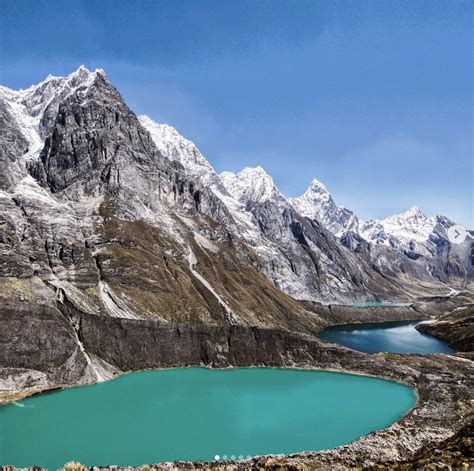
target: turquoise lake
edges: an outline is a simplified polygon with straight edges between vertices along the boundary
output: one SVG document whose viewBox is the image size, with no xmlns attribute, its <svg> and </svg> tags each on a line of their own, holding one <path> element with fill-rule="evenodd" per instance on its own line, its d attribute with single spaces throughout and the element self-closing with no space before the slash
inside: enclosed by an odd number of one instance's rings
<svg viewBox="0 0 474 471">
<path fill-rule="evenodd" d="M 400 322 L 372 323 L 360 324 L 346 324 L 334 326 L 326 329 L 318 334 L 319 338 L 325 341 L 338 344 L 343 345 L 352 349 L 368 353 L 388 352 L 397 353 L 417 353 L 421 354 L 444 353 L 450 354 L 454 352 L 452 348 L 445 342 L 427 334 L 420 332 L 415 328 L 421 321 L 402 321 Z"/>
<path fill-rule="evenodd" d="M 77 461 L 87 465 L 138 465 L 173 460 L 209 460 L 252 456 L 260 454 L 276 454 L 327 449 L 351 442 L 361 436 L 390 425 L 415 405 L 416 399 L 413 388 L 381 379 L 322 371 L 262 368 L 215 370 L 194 367 L 132 373 L 101 384 L 47 393 L 25 399 L 19 403 L 0 407 L 0 463 L 23 467 L 35 465 L 55 469 L 70 461 Z"/>
<path fill-rule="evenodd" d="M 351 306 L 356 307 L 405 307 L 410 305 L 412 303 L 406 302 L 402 302 L 380 301 L 368 301 L 366 302 L 360 302 L 351 304 Z"/>
</svg>

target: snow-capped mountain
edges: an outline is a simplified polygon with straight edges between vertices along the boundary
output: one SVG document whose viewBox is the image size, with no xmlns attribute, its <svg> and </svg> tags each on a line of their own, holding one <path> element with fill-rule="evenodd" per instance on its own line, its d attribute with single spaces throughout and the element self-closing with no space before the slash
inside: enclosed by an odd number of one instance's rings
<svg viewBox="0 0 474 471">
<path fill-rule="evenodd" d="M 195 144 L 181 135 L 174 127 L 166 124 L 158 124 L 146 115 L 142 115 L 138 117 L 140 122 L 149 132 L 155 144 L 162 154 L 172 161 L 177 161 L 181 163 L 188 174 L 192 177 L 199 178 L 205 186 L 212 185 L 222 186 L 218 177 L 214 169 L 211 165 L 203 156 Z"/>
<path fill-rule="evenodd" d="M 51 131 L 58 113 L 60 102 L 73 94 L 80 94 L 84 96 L 88 89 L 92 85 L 99 74 L 105 77 L 104 70 L 98 69 L 92 72 L 82 66 L 66 77 L 49 76 L 43 81 L 26 89 L 14 90 L 0 85 L 0 110 L 4 116 L 3 121 L 4 127 L 14 134 L 19 133 L 16 138 L 17 145 L 25 148 L 18 159 L 9 159 L 11 167 L 9 182 L 4 181 L 4 185 L 13 185 L 27 176 L 25 164 L 37 159 L 44 144 L 44 140 Z"/>
<path fill-rule="evenodd" d="M 299 197 L 290 199 L 291 203 L 300 214 L 319 221 L 338 237 L 349 231 L 356 233 L 368 242 L 402 250 L 412 251 L 418 249 L 422 255 L 431 256 L 436 255 L 436 248 L 439 244 L 439 237 L 447 239 L 447 229 L 454 223 L 444 216 L 427 217 L 420 209 L 414 206 L 402 213 L 391 216 L 381 220 L 369 220 L 365 221 L 359 218 L 350 210 L 342 206 L 337 205 L 329 192 L 324 185 L 317 180 L 313 180 L 306 192 Z"/>
<path fill-rule="evenodd" d="M 290 199 L 291 204 L 301 214 L 311 219 L 318 220 L 347 246 L 357 253 L 380 272 L 393 277 L 403 277 L 410 273 L 415 279 L 422 279 L 432 283 L 448 283 L 451 275 L 461 280 L 469 271 L 466 265 L 466 256 L 459 252 L 460 248 L 448 243 L 447 231 L 454 223 L 444 216 L 427 217 L 416 205 L 402 213 L 379 220 L 361 220 L 350 210 L 335 203 L 331 195 L 323 184 L 315 179 L 304 194 L 299 197 Z"/>
<path fill-rule="evenodd" d="M 247 168 L 238 173 L 223 172 L 220 176 L 228 192 L 245 205 L 246 210 L 252 215 L 258 229 L 266 242 L 265 246 L 276 248 L 273 254 L 267 252 L 264 258 L 270 265 L 266 273 L 279 286 L 294 297 L 301 299 L 329 299 L 337 292 L 339 297 L 351 296 L 347 291 L 347 286 L 355 284 L 379 286 L 384 285 L 388 292 L 392 289 L 391 283 L 383 279 L 360 259 L 340 244 L 334 236 L 315 220 L 310 223 L 301 216 L 278 189 L 270 175 L 261 167 Z M 290 280 L 295 279 L 304 284 L 304 290 L 298 290 L 295 282 Z M 319 276 L 315 278 L 314 274 L 319 272 Z"/>
<path fill-rule="evenodd" d="M 170 126 L 155 123 L 148 117 L 137 118 L 101 70 L 91 72 L 83 67 L 66 77 L 51 77 L 25 90 L 0 89 L 0 119 L 4 132 L 0 136 L 0 216 L 6 228 L 2 240 L 7 242 L 0 258 L 2 273 L 14 278 L 41 280 L 89 310 L 121 317 L 156 317 L 164 321 L 210 319 L 217 308 L 219 321 L 266 325 L 316 322 L 295 300 L 346 302 L 371 299 L 399 299 L 407 296 L 407 272 L 411 289 L 429 273 L 452 273 L 443 264 L 411 267 L 412 253 L 404 249 L 411 257 L 403 259 L 391 244 L 368 243 L 385 249 L 375 250 L 363 246 L 357 239 L 344 237 L 361 223 L 351 212 L 336 205 L 323 185 L 315 181 L 300 202 L 288 201 L 262 167 L 218 175 L 195 145 Z M 392 230 L 390 224 L 380 226 L 365 224 L 366 237 L 381 238 L 380 231 Z M 428 239 L 436 246 L 443 247 L 440 218 Z M 420 223 L 411 218 L 391 222 L 414 230 Z M 44 292 L 41 284 L 34 288 L 36 296 Z M 324 203 L 325 211 L 311 212 Z"/>
<path fill-rule="evenodd" d="M 447 229 L 455 223 L 443 216 L 439 216 L 427 217 L 418 207 L 414 206 L 404 212 L 381 220 L 372 220 L 360 222 L 358 232 L 365 240 L 376 244 L 380 244 L 428 257 L 437 255 L 439 248 L 447 243 Z"/>
<path fill-rule="evenodd" d="M 162 153 L 171 160 L 180 162 L 189 176 L 197 177 L 228 210 L 226 214 L 218 213 L 211 208 L 208 214 L 226 226 L 230 232 L 243 238 L 259 257 L 263 272 L 278 287 L 294 298 L 310 300 L 332 299 L 336 296 L 343 297 L 360 296 L 349 291 L 346 286 L 352 283 L 350 277 L 363 280 L 362 285 L 366 284 L 371 275 L 358 273 L 360 262 L 321 227 L 314 227 L 304 223 L 281 192 L 277 188 L 272 178 L 262 167 L 246 168 L 239 173 L 223 172 L 219 176 L 193 143 L 182 136 L 172 127 L 155 123 L 149 118 L 143 118 L 139 120 L 150 132 L 155 143 Z M 315 259 L 319 259 L 318 270 L 324 272 L 324 276 L 315 277 Z M 339 251 L 340 260 L 335 261 L 333 255 Z M 362 271 L 370 271 L 369 267 L 364 267 Z"/>
<path fill-rule="evenodd" d="M 286 199 L 276 186 L 272 178 L 260 165 L 254 168 L 247 167 L 238 173 L 226 172 L 221 172 L 220 177 L 227 191 L 245 206 L 249 210 L 257 204 L 262 204 L 271 200 L 278 203 L 285 203 Z"/>
<path fill-rule="evenodd" d="M 171 156 L 180 154 L 188 168 L 194 168 L 199 155 L 194 146 L 175 133 L 166 131 L 162 135 L 175 146 L 158 148 L 153 139 L 103 73 L 80 69 L 68 77 L 50 78 L 26 91 L 3 90 L 0 99 L 0 117 L 3 131 L 0 135 L 0 225 L 0 292 L 26 312 L 42 305 L 62 309 L 68 319 L 77 314 L 188 324 L 285 326 L 290 329 L 304 330 L 321 323 L 320 319 L 274 285 L 262 272 L 263 263 L 236 228 L 243 221 L 235 221 L 223 200 L 235 200 L 229 195 L 215 196 L 223 186 L 215 173 L 202 159 L 199 163 L 217 179 L 216 194 L 205 182 L 206 172 L 198 177 L 164 153 L 169 151 Z M 29 150 L 28 133 L 34 130 L 41 139 L 38 152 L 26 159 Z M 15 112 L 15 104 L 21 105 L 23 116 L 29 115 L 37 120 L 26 129 Z"/>
<path fill-rule="evenodd" d="M 339 238 L 345 231 L 358 231 L 359 220 L 353 212 L 342 206 L 337 205 L 323 183 L 314 178 L 306 192 L 299 197 L 289 199 L 294 208 L 303 216 L 320 221 L 329 230 Z"/>
<path fill-rule="evenodd" d="M 272 178 L 262 167 L 246 168 L 239 173 L 223 172 L 219 175 L 222 186 L 216 180 L 217 176 L 213 168 L 192 142 L 184 138 L 177 131 L 163 132 L 170 127 L 163 125 L 158 125 L 148 118 L 142 122 L 151 131 L 157 145 L 168 158 L 181 162 L 188 173 L 204 180 L 215 195 L 221 200 L 232 216 L 232 221 L 222 219 L 233 232 L 237 230 L 265 262 L 262 270 L 282 289 L 298 299 L 321 299 L 321 293 L 314 294 L 309 287 L 315 284 L 307 279 L 304 283 L 301 269 L 295 269 L 298 247 L 292 247 L 296 251 L 290 256 L 284 253 L 292 244 L 293 235 L 286 234 L 284 228 L 290 224 L 287 219 L 292 207 L 298 214 L 318 222 L 341 240 L 342 245 L 348 248 L 360 258 L 383 274 L 396 278 L 403 273 L 410 273 L 416 278 L 437 282 L 444 265 L 435 257 L 446 256 L 446 229 L 452 223 L 443 217 L 428 218 L 414 210 L 380 221 L 363 221 L 347 208 L 337 205 L 324 185 L 315 179 L 305 193 L 299 198 L 286 199 L 276 186 Z M 441 278 L 446 282 L 446 275 L 441 274 Z M 418 264 L 413 261 L 423 257 Z"/>
<path fill-rule="evenodd" d="M 106 75 L 102 69 L 98 69 L 92 72 L 82 66 L 66 77 L 49 76 L 43 81 L 26 89 L 14 90 L 0 86 L 0 98 L 8 104 L 9 110 L 16 122 L 19 129 L 27 140 L 30 146 L 27 158 L 33 158 L 38 155 L 44 139 L 49 133 L 58 111 L 59 103 L 71 94 L 79 92 L 84 93 L 93 82 L 98 74 Z"/>
</svg>

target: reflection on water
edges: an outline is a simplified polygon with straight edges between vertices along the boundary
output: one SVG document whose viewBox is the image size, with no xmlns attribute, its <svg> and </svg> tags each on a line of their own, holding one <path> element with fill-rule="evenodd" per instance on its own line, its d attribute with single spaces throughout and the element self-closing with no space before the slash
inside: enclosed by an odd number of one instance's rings
<svg viewBox="0 0 474 471">
<path fill-rule="evenodd" d="M 421 323 L 420 321 L 403 321 L 401 322 L 373 323 L 363 324 L 347 324 L 330 327 L 319 334 L 320 339 L 333 343 L 337 343 L 356 350 L 368 353 L 388 352 L 399 353 L 417 353 L 421 354 L 440 353 L 454 353 L 447 343 L 415 329 L 415 326 Z"/>
</svg>

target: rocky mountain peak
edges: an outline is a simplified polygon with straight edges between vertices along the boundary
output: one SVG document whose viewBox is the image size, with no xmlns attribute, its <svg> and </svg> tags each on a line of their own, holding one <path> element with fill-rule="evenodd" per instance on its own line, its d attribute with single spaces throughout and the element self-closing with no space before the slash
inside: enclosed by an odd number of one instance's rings
<svg viewBox="0 0 474 471">
<path fill-rule="evenodd" d="M 103 73 L 81 67 L 67 77 L 49 77 L 38 85 L 22 91 L 1 90 L 0 119 L 6 132 L 0 142 L 0 162 L 9 174 L 0 178 L 0 188 L 5 190 L 5 214 L 14 211 L 15 219 L 11 224 L 11 234 L 18 234 L 28 208 L 23 212 L 18 204 L 31 206 L 38 219 L 38 233 L 44 233 L 43 220 L 51 226 L 48 233 L 57 234 L 57 224 L 62 223 L 61 237 L 70 238 L 71 226 L 80 237 L 84 233 L 65 217 L 71 212 L 77 222 L 83 221 L 82 213 L 100 205 L 105 214 L 111 213 L 123 222 L 113 226 L 107 240 L 115 240 L 115 232 L 123 229 L 126 221 L 135 226 L 134 239 L 150 226 L 175 247 L 163 249 L 167 253 L 162 262 L 167 266 L 169 253 L 179 253 L 179 259 L 189 261 L 192 252 L 203 266 L 201 249 L 207 251 L 214 267 L 220 255 L 213 241 L 227 241 L 225 258 L 235 249 L 234 273 L 241 271 L 246 263 L 247 248 L 254 259 L 253 265 L 277 288 L 298 299 L 313 300 L 354 300 L 373 292 L 385 298 L 398 293 L 398 288 L 380 277 L 380 271 L 390 264 L 387 276 L 394 277 L 409 272 L 419 279 L 444 273 L 442 264 L 428 272 L 418 257 L 444 251 L 446 247 L 441 230 L 429 240 L 430 251 L 417 246 L 410 233 L 407 244 L 387 232 L 405 226 L 405 234 L 437 218 L 427 218 L 414 207 L 392 221 L 368 221 L 368 227 L 349 210 L 336 204 L 325 186 L 315 179 L 305 193 L 289 202 L 279 191 L 272 178 L 262 167 L 245 168 L 238 173 L 224 172 L 219 176 L 194 144 L 170 125 L 156 123 L 145 115 L 138 119 Z M 20 241 L 22 245 L 25 269 L 33 270 L 28 261 L 33 249 Z M 164 286 L 177 280 L 172 271 L 165 270 L 174 280 L 160 281 Z M 92 235 L 97 221 L 91 219 L 88 224 Z M 49 246 L 47 241 L 38 248 L 42 255 Z M 57 218 L 59 204 L 64 205 L 64 214 Z M 42 271 L 53 270 L 46 260 Z M 157 238 L 149 237 L 155 252 Z M 223 292 L 216 292 L 229 304 L 223 287 Z M 351 237 L 341 237 L 351 230 Z M 359 230 L 362 223 L 367 232 Z M 49 209 L 43 211 L 45 201 Z M 99 284 L 97 289 L 108 289 Z"/>
<path fill-rule="evenodd" d="M 386 232 L 395 237 L 401 240 L 413 240 L 419 242 L 425 242 L 431 234 L 436 224 L 435 218 L 428 218 L 417 206 L 413 206 L 406 211 L 386 218 L 380 221 L 380 223 Z"/>
<path fill-rule="evenodd" d="M 328 193 L 328 191 L 325 185 L 317 179 L 315 177 L 311 182 L 306 193 L 312 192 L 313 193 Z"/>
<path fill-rule="evenodd" d="M 144 114 L 138 117 L 141 124 L 150 134 L 154 143 L 161 153 L 170 160 L 180 162 L 189 176 L 200 178 L 204 185 L 216 185 L 223 189 L 222 185 L 213 167 L 202 154 L 194 143 L 184 137 L 173 127 L 167 124 L 163 124 L 157 123 Z"/>
<path fill-rule="evenodd" d="M 317 179 L 313 179 L 307 190 L 300 196 L 295 198 L 291 198 L 290 202 L 297 212 L 303 216 L 319 221 L 332 232 L 337 236 L 341 236 L 345 232 L 351 230 L 355 230 L 358 225 L 358 218 L 348 209 L 335 203 L 331 195 L 324 184 Z"/>
<path fill-rule="evenodd" d="M 424 220 L 428 219 L 426 215 L 416 206 L 414 205 L 404 212 L 401 213 L 391 217 L 397 217 L 400 219 L 408 220 L 413 219 L 424 219 Z"/>
<path fill-rule="evenodd" d="M 277 203 L 287 201 L 276 186 L 272 178 L 260 165 L 256 167 L 246 167 L 237 174 L 230 172 L 221 172 L 220 177 L 227 191 L 235 198 L 248 207 L 251 207 L 272 200 Z"/>
<path fill-rule="evenodd" d="M 63 77 L 49 75 L 46 79 L 25 89 L 14 90 L 6 87 L 0 87 L 0 101 L 4 102 L 17 127 L 28 143 L 28 151 L 23 157 L 28 160 L 37 158 L 42 148 L 44 140 L 51 131 L 59 109 L 59 104 L 69 96 L 79 91 L 85 93 L 100 77 L 103 81 L 107 81 L 105 73 L 102 69 L 98 69 L 93 72 L 81 65 L 77 70 L 67 76 Z"/>
<path fill-rule="evenodd" d="M 336 210 L 337 206 L 334 202 L 331 195 L 328 191 L 325 185 L 316 179 L 313 179 L 308 188 L 303 194 L 298 197 L 289 199 L 291 203 L 300 214 L 311 219 L 320 219 L 321 215 L 326 212 L 325 208 L 329 205 L 332 211 Z"/>
</svg>

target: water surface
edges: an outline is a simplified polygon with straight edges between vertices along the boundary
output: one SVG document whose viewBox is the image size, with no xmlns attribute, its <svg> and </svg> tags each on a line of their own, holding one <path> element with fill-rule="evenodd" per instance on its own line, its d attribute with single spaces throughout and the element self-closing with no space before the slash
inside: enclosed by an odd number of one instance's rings
<svg viewBox="0 0 474 471">
<path fill-rule="evenodd" d="M 12 464 L 19 467 L 39 465 L 54 469 L 72 460 L 88 465 L 138 465 L 169 460 L 214 460 L 216 455 L 236 458 L 270 453 L 274 454 L 326 449 L 347 443 L 374 430 L 385 428 L 403 415 L 416 402 L 413 390 L 406 386 L 376 378 L 329 372 L 263 368 L 220 370 L 186 368 L 132 373 L 101 384 L 49 393 L 25 399 L 18 404 L 0 407 L 0 464 Z"/>
<path fill-rule="evenodd" d="M 445 342 L 434 337 L 416 330 L 415 326 L 421 323 L 420 321 L 402 321 L 400 322 L 372 323 L 358 324 L 345 324 L 331 327 L 319 333 L 319 337 L 323 340 L 333 343 L 337 343 L 358 351 L 369 353 L 387 352 L 398 353 L 418 353 L 422 354 L 443 353 L 454 353 L 453 349 Z"/>
<path fill-rule="evenodd" d="M 351 306 L 356 307 L 403 307 L 410 306 L 411 303 L 407 302 L 402 302 L 380 301 L 369 301 L 367 302 L 360 302 L 351 304 Z"/>
</svg>

